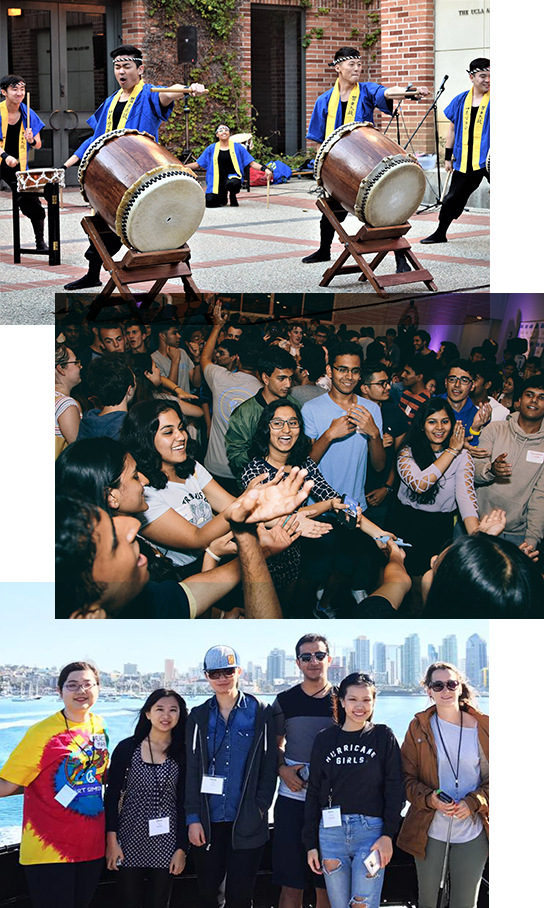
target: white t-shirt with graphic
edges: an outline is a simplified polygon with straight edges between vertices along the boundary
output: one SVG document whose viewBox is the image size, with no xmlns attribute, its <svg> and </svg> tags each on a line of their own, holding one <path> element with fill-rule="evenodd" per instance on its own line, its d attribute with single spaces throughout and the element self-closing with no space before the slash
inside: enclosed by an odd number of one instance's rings
<svg viewBox="0 0 544 908">
<path fill-rule="evenodd" d="M 196 461 L 194 473 L 183 482 L 173 482 L 169 481 L 164 489 L 158 490 L 148 486 L 144 490 L 145 499 L 148 504 L 148 510 L 141 515 L 143 529 L 159 518 L 171 508 L 195 526 L 200 528 L 212 519 L 213 511 L 203 491 L 212 478 L 207 469 Z M 186 565 L 195 561 L 200 553 L 195 550 L 187 550 L 167 548 L 154 542 L 157 548 L 177 565 Z"/>
</svg>

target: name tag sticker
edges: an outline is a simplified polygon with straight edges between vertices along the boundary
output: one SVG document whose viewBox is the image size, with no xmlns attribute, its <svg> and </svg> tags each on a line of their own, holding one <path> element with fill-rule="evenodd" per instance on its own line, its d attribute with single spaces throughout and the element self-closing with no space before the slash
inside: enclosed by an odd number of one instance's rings
<svg viewBox="0 0 544 908">
<path fill-rule="evenodd" d="M 157 818 L 149 820 L 149 835 L 152 836 L 167 834 L 170 832 L 170 819 L 167 815 L 166 817 Z"/>
<path fill-rule="evenodd" d="M 405 411 L 404 411 L 407 416 L 411 413 L 411 409 L 412 409 L 410 405 L 408 405 L 407 407 L 406 405 Z"/>
<path fill-rule="evenodd" d="M 544 463 L 544 451 L 536 451 L 528 450 L 526 457 L 527 462 L 542 464 Z"/>
<path fill-rule="evenodd" d="M 97 749 L 101 750 L 105 750 L 107 746 L 105 734 L 95 734 L 92 739 L 94 744 Z"/>
<path fill-rule="evenodd" d="M 62 806 L 66 808 L 73 801 L 77 794 L 77 791 L 72 788 L 68 785 L 65 785 L 58 793 L 55 798 Z"/>
<path fill-rule="evenodd" d="M 205 793 L 222 795 L 223 791 L 225 778 L 220 776 L 203 775 L 201 786 L 201 793 Z"/>
<path fill-rule="evenodd" d="M 323 809 L 322 812 L 323 824 L 325 828 L 341 826 L 342 824 L 340 807 L 332 807 L 327 809 Z"/>
</svg>

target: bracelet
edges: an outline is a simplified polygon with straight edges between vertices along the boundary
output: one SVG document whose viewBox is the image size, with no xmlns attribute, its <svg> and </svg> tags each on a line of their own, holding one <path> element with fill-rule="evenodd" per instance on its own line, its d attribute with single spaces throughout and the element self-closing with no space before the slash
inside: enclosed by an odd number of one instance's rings
<svg viewBox="0 0 544 908">
<path fill-rule="evenodd" d="M 37 143 L 37 141 L 35 138 L 33 141 L 28 143 L 31 147 L 35 147 Z"/>
<path fill-rule="evenodd" d="M 477 431 L 478 430 L 473 430 L 472 426 L 470 429 L 469 427 L 469 433 L 474 436 L 478 436 L 481 434 L 481 430 Z"/>
<path fill-rule="evenodd" d="M 266 166 L 261 164 L 260 166 L 261 168 L 261 172 L 265 172 L 267 169 L 267 167 Z"/>
<path fill-rule="evenodd" d="M 452 160 L 453 154 L 453 148 L 450 148 L 446 147 L 445 150 L 445 161 L 449 161 Z"/>
<path fill-rule="evenodd" d="M 220 614 L 219 617 L 220 619 L 224 619 L 225 617 L 225 612 L 224 610 L 220 610 Z"/>
<path fill-rule="evenodd" d="M 210 548 L 209 547 L 205 549 L 205 552 L 211 556 L 215 561 L 219 563 L 221 560 L 221 556 L 219 556 L 212 552 Z"/>
<path fill-rule="evenodd" d="M 452 456 L 457 457 L 461 452 L 448 447 L 447 449 L 446 447 L 446 452 L 450 453 Z"/>
<path fill-rule="evenodd" d="M 178 386 L 177 386 L 173 389 L 174 391 L 175 392 L 183 390 Z"/>
<path fill-rule="evenodd" d="M 393 486 L 386 484 L 384 484 L 384 488 L 387 490 L 387 494 L 391 494 L 394 490 L 393 491 Z"/>
</svg>

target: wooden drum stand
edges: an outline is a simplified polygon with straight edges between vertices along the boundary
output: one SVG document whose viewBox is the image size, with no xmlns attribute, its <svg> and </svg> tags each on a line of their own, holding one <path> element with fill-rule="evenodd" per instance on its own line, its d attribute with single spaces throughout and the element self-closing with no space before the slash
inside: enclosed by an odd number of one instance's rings
<svg viewBox="0 0 544 908">
<path fill-rule="evenodd" d="M 82 218 L 82 226 L 101 258 L 105 269 L 109 272 L 110 278 L 106 285 L 90 306 L 87 318 L 93 321 L 104 307 L 118 305 L 119 301 L 111 298 L 116 287 L 133 316 L 142 322 L 138 307 L 147 310 L 167 281 L 181 276 L 187 301 L 195 301 L 199 299 L 199 292 L 192 278 L 192 272 L 189 264 L 190 250 L 187 243 L 177 249 L 143 253 L 128 249 L 121 262 L 114 261 L 103 242 L 101 234 L 110 231 L 100 215 L 95 214 Z M 154 282 L 150 290 L 137 298 L 133 294 L 129 285 L 150 281 Z"/>
<path fill-rule="evenodd" d="M 375 228 L 365 225 L 354 235 L 348 235 L 330 207 L 326 199 L 319 199 L 316 203 L 320 211 L 330 222 L 345 248 L 333 265 L 326 270 L 320 282 L 320 286 L 328 286 L 334 277 L 340 274 L 356 273 L 360 272 L 359 281 L 369 281 L 379 296 L 386 297 L 385 287 L 423 281 L 429 290 L 437 291 L 437 287 L 434 283 L 432 274 L 421 265 L 404 236 L 411 228 L 410 223 L 394 226 L 387 226 Z M 407 272 L 376 275 L 375 270 L 389 252 L 402 250 L 415 270 Z M 362 256 L 366 254 L 376 254 L 368 264 Z M 344 265 L 351 254 L 356 264 Z"/>
</svg>

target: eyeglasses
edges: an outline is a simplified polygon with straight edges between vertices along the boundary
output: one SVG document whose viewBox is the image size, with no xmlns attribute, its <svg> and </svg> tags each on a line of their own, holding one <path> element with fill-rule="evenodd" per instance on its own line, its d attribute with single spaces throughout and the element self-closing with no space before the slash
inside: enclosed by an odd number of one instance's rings
<svg viewBox="0 0 544 908">
<path fill-rule="evenodd" d="M 370 381 L 369 386 L 373 385 L 377 385 L 382 387 L 382 389 L 386 387 L 387 386 L 391 386 L 392 383 L 390 379 L 385 379 L 387 380 L 383 380 L 375 382 L 371 382 Z"/>
<path fill-rule="evenodd" d="M 432 682 L 429 686 L 434 692 L 439 692 L 446 688 L 450 691 L 454 691 L 458 688 L 459 684 L 459 680 L 449 680 L 445 682 L 441 681 L 436 681 Z"/>
<path fill-rule="evenodd" d="M 276 430 L 278 429 L 282 429 L 284 425 L 288 425 L 291 428 L 300 428 L 300 420 L 297 418 L 292 418 L 285 420 L 278 418 L 273 418 L 269 423 L 270 427 Z"/>
<path fill-rule="evenodd" d="M 64 367 L 70 364 L 75 364 L 79 366 L 81 366 L 81 361 L 77 359 L 73 361 L 65 361 L 67 362 L 63 363 L 63 367 Z"/>
<path fill-rule="evenodd" d="M 315 653 L 306 653 L 298 655 L 298 660 L 304 663 L 310 663 L 314 657 L 317 662 L 322 662 L 330 655 L 326 652 L 320 651 Z"/>
<path fill-rule="evenodd" d="M 233 676 L 236 670 L 236 667 L 227 667 L 229 668 L 206 671 L 208 678 L 212 680 L 217 680 L 223 677 L 229 677 Z"/>
<path fill-rule="evenodd" d="M 96 682 L 85 681 L 84 683 L 70 682 L 66 683 L 64 686 L 68 691 L 72 692 L 76 692 L 80 690 L 84 692 L 87 692 L 96 686 L 97 686 Z"/>
<path fill-rule="evenodd" d="M 472 383 L 472 378 L 462 377 L 449 376 L 445 379 L 448 383 L 453 384 L 459 383 L 463 385 L 467 385 Z"/>
<path fill-rule="evenodd" d="M 351 374 L 354 378 L 359 378 L 361 374 L 361 368 L 349 369 L 343 366 L 339 367 L 333 366 L 333 370 L 334 369 L 340 373 L 340 375 L 344 375 Z"/>
</svg>

